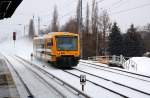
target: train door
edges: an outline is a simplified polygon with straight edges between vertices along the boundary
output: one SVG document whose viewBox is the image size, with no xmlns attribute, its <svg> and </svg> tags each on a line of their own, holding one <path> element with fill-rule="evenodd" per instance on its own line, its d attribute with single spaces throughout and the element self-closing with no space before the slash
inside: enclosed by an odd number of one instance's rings
<svg viewBox="0 0 150 98">
<path fill-rule="evenodd" d="M 46 60 L 48 61 L 51 61 L 52 56 L 51 55 L 52 51 L 52 47 L 53 43 L 52 38 L 47 38 L 49 39 L 46 39 L 45 47 L 46 45 L 45 50 L 46 54 L 45 52 L 46 56 Z"/>
</svg>

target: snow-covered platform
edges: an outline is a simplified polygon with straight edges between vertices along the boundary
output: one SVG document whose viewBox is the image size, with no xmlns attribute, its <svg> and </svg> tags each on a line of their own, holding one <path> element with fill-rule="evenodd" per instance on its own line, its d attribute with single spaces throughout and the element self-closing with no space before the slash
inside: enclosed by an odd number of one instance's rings
<svg viewBox="0 0 150 98">
<path fill-rule="evenodd" d="M 0 58 L 0 98 L 9 98 L 7 97 L 16 98 L 20 98 L 20 95 L 19 95 L 15 84 L 11 74 L 8 68 L 8 66 L 5 60 L 3 59 L 5 58 Z"/>
</svg>

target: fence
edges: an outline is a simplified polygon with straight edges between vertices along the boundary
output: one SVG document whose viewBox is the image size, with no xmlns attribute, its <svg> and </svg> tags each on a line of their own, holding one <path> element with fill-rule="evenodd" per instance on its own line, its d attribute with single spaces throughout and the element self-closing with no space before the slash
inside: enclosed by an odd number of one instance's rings
<svg viewBox="0 0 150 98">
<path fill-rule="evenodd" d="M 128 69 L 129 70 L 131 68 L 135 70 L 137 70 L 137 64 L 132 60 L 127 57 L 125 57 L 122 55 L 118 56 L 114 55 L 112 56 L 97 56 L 89 57 L 88 60 L 96 61 L 101 63 L 109 65 L 110 63 L 117 64 L 119 66 L 123 67 L 124 69 Z"/>
</svg>

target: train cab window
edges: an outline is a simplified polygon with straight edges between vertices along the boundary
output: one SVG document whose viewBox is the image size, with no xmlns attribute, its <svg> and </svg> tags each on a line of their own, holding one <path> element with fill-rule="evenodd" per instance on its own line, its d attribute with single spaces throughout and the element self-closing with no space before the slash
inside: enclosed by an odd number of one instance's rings
<svg viewBox="0 0 150 98">
<path fill-rule="evenodd" d="M 57 36 L 56 39 L 56 44 L 57 50 L 62 51 L 69 51 L 67 50 L 71 51 L 74 51 L 78 49 L 78 38 L 75 36 Z"/>
</svg>

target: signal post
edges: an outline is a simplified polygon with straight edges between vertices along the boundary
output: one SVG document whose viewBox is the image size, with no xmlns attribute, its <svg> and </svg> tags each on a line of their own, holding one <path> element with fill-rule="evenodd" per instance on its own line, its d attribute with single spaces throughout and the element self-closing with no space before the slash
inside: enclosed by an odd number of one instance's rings
<svg viewBox="0 0 150 98">
<path fill-rule="evenodd" d="M 15 47 L 16 36 L 16 32 L 13 32 L 13 36 L 14 46 Z"/>
</svg>

